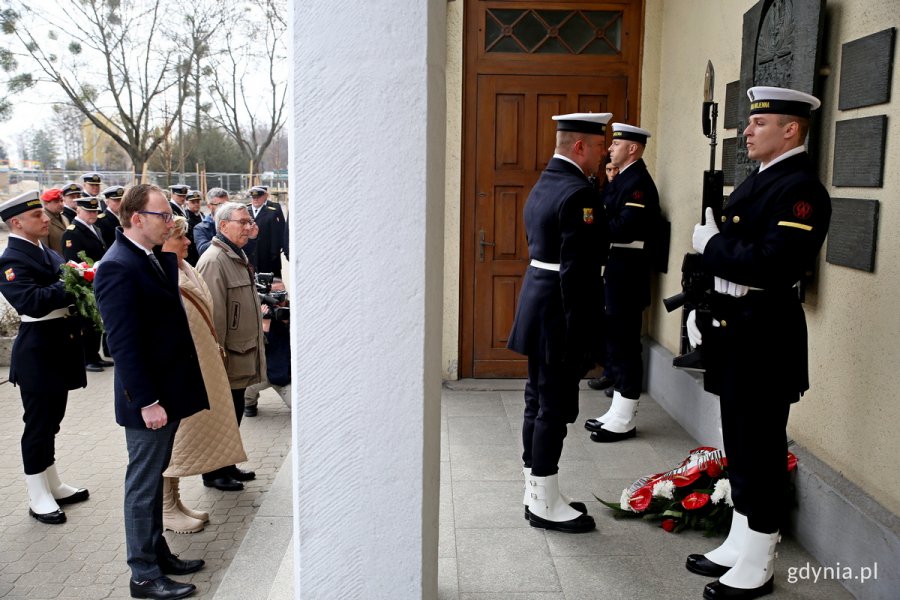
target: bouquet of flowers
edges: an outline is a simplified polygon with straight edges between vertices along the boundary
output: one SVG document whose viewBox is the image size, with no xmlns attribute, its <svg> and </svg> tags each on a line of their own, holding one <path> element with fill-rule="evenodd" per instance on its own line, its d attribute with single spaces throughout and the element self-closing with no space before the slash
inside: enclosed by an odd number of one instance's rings
<svg viewBox="0 0 900 600">
<path fill-rule="evenodd" d="M 92 322 L 95 329 L 99 332 L 104 332 L 102 321 L 94 294 L 92 284 L 95 273 L 94 262 L 82 251 L 78 255 L 82 260 L 81 264 L 71 260 L 61 266 L 62 278 L 66 291 L 74 297 L 76 310 L 82 316 Z"/>
<path fill-rule="evenodd" d="M 730 525 L 733 508 L 730 483 L 727 474 L 727 459 L 723 451 L 710 447 L 701 447 L 691 450 L 688 456 L 676 467 L 666 472 L 640 478 L 623 491 L 619 503 L 612 503 L 597 499 L 615 512 L 616 517 L 631 517 L 660 522 L 660 526 L 667 532 L 679 532 L 688 527 L 705 531 L 706 535 L 713 535 L 726 529 Z M 788 451 L 788 472 L 796 469 L 797 457 Z"/>
</svg>

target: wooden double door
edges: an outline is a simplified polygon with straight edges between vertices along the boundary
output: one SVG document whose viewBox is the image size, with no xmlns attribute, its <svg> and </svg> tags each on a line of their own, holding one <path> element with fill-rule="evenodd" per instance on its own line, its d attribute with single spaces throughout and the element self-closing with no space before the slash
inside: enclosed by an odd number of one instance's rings
<svg viewBox="0 0 900 600">
<path fill-rule="evenodd" d="M 466 78 L 463 203 L 461 290 L 460 375 L 464 377 L 522 377 L 526 375 L 526 362 L 523 357 L 506 349 L 508 335 L 514 318 L 521 282 L 529 260 L 523 220 L 523 208 L 529 192 L 554 152 L 556 130 L 552 115 L 576 112 L 612 112 L 615 120 L 628 120 L 629 92 L 634 93 L 634 78 L 617 63 L 605 73 L 578 74 L 578 71 L 598 71 L 583 68 L 592 57 L 575 56 L 569 62 L 562 56 L 548 62 L 547 56 L 518 57 L 504 68 L 502 60 L 471 47 L 466 69 L 475 69 Z"/>
</svg>

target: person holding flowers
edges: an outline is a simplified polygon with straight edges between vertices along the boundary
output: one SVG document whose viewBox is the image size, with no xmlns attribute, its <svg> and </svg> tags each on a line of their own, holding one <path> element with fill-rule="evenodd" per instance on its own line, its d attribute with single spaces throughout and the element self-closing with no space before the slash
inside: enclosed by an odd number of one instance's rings
<svg viewBox="0 0 900 600">
<path fill-rule="evenodd" d="M 62 257 L 39 241 L 48 235 L 49 221 L 36 190 L 31 190 L 0 204 L 0 217 L 10 229 L 8 244 L 0 259 L 0 291 L 20 316 L 21 324 L 12 349 L 9 381 L 19 388 L 24 410 L 24 427 L 21 444 L 30 515 L 41 523 L 60 524 L 67 520 L 61 505 L 87 500 L 90 492 L 63 483 L 57 470 L 55 452 L 55 438 L 66 411 L 68 391 L 87 386 L 77 320 L 70 317 L 69 307 L 74 301 L 61 280 Z M 54 362 L 53 377 L 47 377 L 47 363 L 53 357 L 64 357 Z"/>
</svg>

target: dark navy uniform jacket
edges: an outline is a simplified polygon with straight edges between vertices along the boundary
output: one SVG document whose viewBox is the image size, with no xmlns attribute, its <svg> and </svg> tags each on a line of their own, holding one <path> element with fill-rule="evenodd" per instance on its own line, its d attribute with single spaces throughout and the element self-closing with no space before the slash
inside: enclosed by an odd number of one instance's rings
<svg viewBox="0 0 900 600">
<path fill-rule="evenodd" d="M 130 241 L 119 230 L 116 242 L 111 246 L 95 275 L 94 286 L 97 301 L 105 327 L 109 347 L 115 362 L 115 410 L 117 423 L 126 427 L 145 428 L 140 409 L 158 401 L 164 407 L 170 421 L 184 418 L 209 407 L 208 399 L 190 329 L 179 292 L 177 259 L 173 253 L 156 251 L 155 255 L 166 274 L 165 278 L 155 269 L 145 252 Z"/>
<path fill-rule="evenodd" d="M 524 220 L 530 258 L 544 262 L 561 264 L 559 272 L 528 266 L 518 301 L 515 319 L 507 347 L 521 354 L 530 355 L 543 348 L 546 362 L 565 362 L 591 365 L 603 356 L 604 342 L 602 321 L 596 315 L 603 302 L 602 266 L 606 259 L 608 241 L 604 211 L 599 195 L 578 167 L 564 160 L 552 158 L 531 192 L 524 207 Z"/>
<path fill-rule="evenodd" d="M 803 153 L 788 158 L 748 177 L 730 196 L 719 224 L 720 234 L 711 238 L 703 254 L 703 264 L 708 273 L 736 283 L 758 288 L 739 298 L 713 293 L 713 317 L 721 322 L 721 327 L 704 329 L 702 349 L 707 367 L 704 384 L 708 392 L 719 394 L 724 384 L 749 389 L 758 388 L 761 380 L 773 383 L 796 400 L 808 387 L 807 332 L 804 313 L 795 285 L 813 264 L 826 236 L 831 216 L 831 203 L 827 192 L 817 177 L 807 154 Z"/>
<path fill-rule="evenodd" d="M 611 243 L 628 243 L 638 241 L 647 241 L 653 233 L 655 224 L 660 216 L 659 198 L 657 189 L 643 159 L 639 159 L 620 172 L 606 188 L 604 194 L 604 201 Z M 646 249 L 620 248 L 613 246 L 610 250 L 609 258 L 604 274 L 606 285 L 606 313 L 611 314 L 635 311 L 640 312 L 650 304 L 650 267 Z"/>
<path fill-rule="evenodd" d="M 262 207 L 255 218 L 259 231 L 256 241 L 254 266 L 257 272 L 272 272 L 279 276 L 281 275 L 281 253 L 283 249 L 283 239 L 285 224 L 285 218 L 280 206 L 274 202 L 268 201 Z M 252 218 L 253 215 L 253 205 L 247 207 Z"/>
<path fill-rule="evenodd" d="M 63 317 L 45 321 L 21 323 L 12 350 L 9 380 L 23 389 L 35 392 L 51 392 L 66 391 L 86 386 L 86 381 L 78 318 Z M 20 316 L 42 317 L 57 309 L 65 308 L 73 303 L 73 299 L 65 290 L 61 281 L 60 266 L 65 262 L 59 254 L 48 248 L 39 248 L 21 239 L 11 237 L 0 259 L 0 291 Z"/>
<path fill-rule="evenodd" d="M 109 210 L 106 210 L 99 214 L 95 226 L 100 229 L 103 240 L 107 248 L 115 241 L 116 229 L 120 226 L 120 222 L 117 216 Z"/>
<path fill-rule="evenodd" d="M 195 239 L 194 234 L 195 227 L 202 222 L 203 216 L 185 208 L 185 216 L 188 222 L 188 231 L 186 235 L 191 242 L 190 246 L 188 248 L 187 261 L 190 265 L 195 266 L 199 259 L 199 253 Z"/>
<path fill-rule="evenodd" d="M 100 260 L 104 255 L 107 249 L 107 245 L 90 229 L 83 223 L 79 221 L 73 221 L 67 228 L 62 237 L 61 242 L 63 251 L 63 255 L 66 260 L 72 260 L 78 262 L 82 262 L 77 253 L 84 250 L 88 257 L 95 261 Z"/>
</svg>

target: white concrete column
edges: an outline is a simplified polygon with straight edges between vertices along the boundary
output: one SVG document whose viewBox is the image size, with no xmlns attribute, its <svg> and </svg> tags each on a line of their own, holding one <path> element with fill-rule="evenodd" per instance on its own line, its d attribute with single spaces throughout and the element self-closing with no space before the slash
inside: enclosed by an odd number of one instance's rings
<svg viewBox="0 0 900 600">
<path fill-rule="evenodd" d="M 291 262 L 294 419 L 294 491 L 295 597 L 304 599 L 436 598 L 439 470 L 439 439 L 445 111 L 446 0 L 292 0 L 291 105 Z"/>
</svg>

